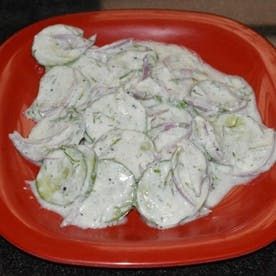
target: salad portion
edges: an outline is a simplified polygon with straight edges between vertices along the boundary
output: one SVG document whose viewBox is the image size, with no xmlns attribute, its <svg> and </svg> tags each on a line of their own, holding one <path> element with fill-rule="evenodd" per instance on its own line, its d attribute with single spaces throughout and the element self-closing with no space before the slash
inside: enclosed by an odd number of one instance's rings
<svg viewBox="0 0 276 276">
<path fill-rule="evenodd" d="M 165 229 L 179 225 L 208 214 L 233 186 L 246 183 L 274 165 L 276 159 L 275 142 L 275 131 L 263 124 L 257 108 L 253 90 L 242 77 L 223 74 L 205 63 L 197 54 L 186 48 L 171 44 L 125 39 L 100 47 L 95 45 L 96 35 L 86 39 L 81 28 L 59 24 L 45 28 L 34 37 L 32 54 L 39 64 L 45 66 L 45 73 L 41 79 L 37 96 L 24 115 L 37 123 L 26 138 L 16 131 L 8 135 L 21 155 L 41 167 L 35 180 L 29 182 L 33 192 L 42 207 L 60 214 L 63 218 L 62 227 L 73 225 L 83 228 L 103 228 L 125 222 L 128 213 L 135 208 L 149 226 Z"/>
</svg>

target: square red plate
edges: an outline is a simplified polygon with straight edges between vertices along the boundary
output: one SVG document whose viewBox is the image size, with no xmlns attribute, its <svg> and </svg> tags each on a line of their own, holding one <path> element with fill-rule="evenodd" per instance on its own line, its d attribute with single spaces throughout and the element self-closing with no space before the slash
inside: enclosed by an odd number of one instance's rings
<svg viewBox="0 0 276 276">
<path fill-rule="evenodd" d="M 129 37 L 173 43 L 186 46 L 197 52 L 204 60 L 225 73 L 241 75 L 252 85 L 256 93 L 257 103 L 264 121 L 268 127 L 276 127 L 276 51 L 267 41 L 245 26 L 222 17 L 200 13 L 152 10 L 110 11 L 85 13 L 61 16 L 36 23 L 17 33 L 0 47 L 0 143 L 1 150 L 0 159 L 0 234 L 18 247 L 34 255 L 50 260 L 65 263 L 84 265 L 114 267 L 147 267 L 168 266 L 206 262 L 238 256 L 253 251 L 275 240 L 276 234 L 276 166 L 247 185 L 241 186 L 231 191 L 223 201 L 206 217 L 179 227 L 162 231 L 150 228 L 144 224 L 134 210 L 128 217 L 128 222 L 120 226 L 99 230 L 82 230 L 75 227 L 60 228 L 61 217 L 41 208 L 23 180 L 34 178 L 37 171 L 35 167 L 21 157 L 8 139 L 8 134 L 15 129 L 24 134 L 28 133 L 32 124 L 24 118 L 22 113 L 35 97 L 39 79 L 43 73 L 43 69 L 37 65 L 31 55 L 31 47 L 33 36 L 45 26 L 58 23 L 69 24 L 83 28 L 86 35 L 98 33 L 98 45 Z"/>
</svg>

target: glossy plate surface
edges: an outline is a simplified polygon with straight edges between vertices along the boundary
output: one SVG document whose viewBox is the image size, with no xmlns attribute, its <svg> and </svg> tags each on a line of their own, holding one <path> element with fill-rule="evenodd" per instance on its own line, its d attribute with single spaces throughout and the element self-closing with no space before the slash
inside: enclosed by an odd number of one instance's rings
<svg viewBox="0 0 276 276">
<path fill-rule="evenodd" d="M 99 230 L 82 230 L 75 227 L 60 228 L 61 217 L 41 208 L 24 181 L 35 177 L 37 168 L 22 158 L 8 139 L 8 134 L 15 129 L 26 135 L 33 124 L 24 118 L 23 112 L 36 96 L 39 81 L 44 69 L 37 65 L 31 54 L 32 37 L 45 26 L 58 23 L 69 24 L 83 28 L 87 36 L 94 33 L 98 34 L 97 44 L 101 45 L 123 38 L 131 37 L 140 39 L 174 43 L 188 47 L 195 51 L 208 63 L 225 73 L 241 75 L 252 85 L 256 93 L 257 103 L 264 121 L 268 127 L 276 127 L 276 53 L 272 45 L 249 29 L 231 20 L 211 15 L 187 12 L 149 10 L 147 11 L 114 11 L 83 13 L 56 17 L 36 23 L 17 33 L 1 46 L 0 51 L 0 184 L 0 234 L 18 247 L 34 255 L 50 260 L 65 263 L 96 266 L 119 267 L 147 267 L 168 266 L 207 262 L 238 256 L 255 250 L 275 240 L 276 234 L 276 166 L 247 185 L 233 189 L 222 202 L 206 217 L 179 227 L 162 231 L 150 228 L 143 222 L 134 210 L 128 217 L 128 222 L 120 226 Z"/>
</svg>

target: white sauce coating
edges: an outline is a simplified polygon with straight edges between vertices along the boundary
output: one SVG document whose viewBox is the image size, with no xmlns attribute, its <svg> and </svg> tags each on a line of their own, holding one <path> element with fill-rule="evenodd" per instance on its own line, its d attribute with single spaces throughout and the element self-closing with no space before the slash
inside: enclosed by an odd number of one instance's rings
<svg viewBox="0 0 276 276">
<path fill-rule="evenodd" d="M 170 161 L 163 161 L 147 169 L 140 180 L 137 191 L 137 207 L 140 212 L 150 224 L 153 224 L 160 228 L 168 228 L 176 225 L 186 218 L 193 215 L 196 211 L 193 205 L 182 196 L 178 191 L 172 180 L 170 172 Z"/>
<path fill-rule="evenodd" d="M 110 131 L 103 135 L 100 139 L 96 141 L 94 145 L 94 149 L 99 158 L 104 158 L 113 159 L 121 163 L 127 167 L 133 174 L 138 181 L 141 175 L 148 165 L 154 161 L 155 157 L 155 150 L 154 145 L 150 138 L 144 134 L 140 132 L 129 130 L 116 129 Z"/>
<path fill-rule="evenodd" d="M 144 132 L 146 129 L 146 115 L 145 110 L 139 101 L 128 95 L 124 93 L 113 93 L 102 97 L 91 104 L 91 106 L 86 109 L 85 114 L 85 120 L 86 128 L 87 132 L 91 139 L 96 140 L 106 132 L 115 128 L 122 128 Z"/>
<path fill-rule="evenodd" d="M 259 174 L 268 170 L 274 165 L 276 160 L 275 131 L 264 126 L 257 108 L 253 90 L 245 80 L 238 76 L 226 75 L 207 64 L 195 53 L 183 47 L 153 42 L 124 39 L 102 47 L 93 46 L 96 37 L 84 38 L 82 29 L 58 24 L 47 27 L 35 36 L 32 50 L 37 62 L 47 67 L 46 73 L 41 79 L 37 97 L 26 112 L 26 116 L 37 122 L 28 137 L 23 137 L 16 131 L 9 135 L 16 148 L 26 158 L 42 166 L 36 180 L 30 183 L 34 194 L 41 206 L 59 214 L 64 218 L 61 226 L 74 225 L 83 228 L 103 228 L 124 222 L 127 213 L 135 206 L 148 225 L 162 229 L 176 226 L 208 214 L 211 208 L 220 202 L 233 186 L 247 183 Z"/>
<path fill-rule="evenodd" d="M 83 38 L 83 31 L 79 28 L 59 24 L 47 27 L 40 32 L 35 36 L 32 48 L 32 52 L 34 56 L 41 65 L 49 66 L 62 65 L 66 63 L 70 62 L 76 59 L 83 53 L 92 45 L 94 41 Z"/>
<path fill-rule="evenodd" d="M 62 226 L 71 225 L 76 225 L 85 228 L 102 228 L 111 225 L 118 224 L 130 210 L 132 208 L 135 194 L 135 180 L 131 172 L 125 168 L 122 164 L 109 160 L 101 160 L 98 165 L 96 179 L 91 192 L 87 198 L 72 209 L 62 224 Z"/>
</svg>

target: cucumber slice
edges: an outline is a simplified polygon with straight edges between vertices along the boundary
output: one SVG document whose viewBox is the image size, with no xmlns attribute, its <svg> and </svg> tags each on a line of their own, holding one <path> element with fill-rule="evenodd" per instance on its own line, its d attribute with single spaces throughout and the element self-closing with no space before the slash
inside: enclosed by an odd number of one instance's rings
<svg viewBox="0 0 276 276">
<path fill-rule="evenodd" d="M 26 112 L 26 114 L 28 117 L 37 121 L 48 114 L 51 113 L 57 109 L 64 107 L 64 103 L 67 101 L 71 94 L 71 89 L 74 84 L 74 70 L 66 66 L 58 66 L 52 68 L 44 74 L 40 81 L 38 96 Z"/>
<path fill-rule="evenodd" d="M 43 199 L 39 193 L 37 188 L 36 181 L 30 181 L 28 182 L 35 196 L 42 207 L 49 210 L 53 211 L 59 214 L 64 217 L 65 217 L 83 201 L 89 195 L 92 190 L 96 178 L 97 162 L 97 157 L 93 150 L 86 146 L 81 145 L 76 149 L 80 150 L 83 155 L 86 164 L 87 170 L 86 177 L 79 193 L 79 194 L 71 204 L 65 205 L 58 205 L 48 202 Z"/>
<path fill-rule="evenodd" d="M 173 179 L 175 183 L 184 196 L 188 197 L 191 201 L 196 207 L 201 207 L 202 203 L 208 194 L 208 190 L 204 188 L 204 193 L 202 193 L 202 185 L 205 180 L 207 176 L 207 162 L 205 157 L 203 153 L 191 142 L 187 140 L 183 140 L 180 144 L 181 146 L 177 148 L 174 155 L 172 159 L 172 167 Z"/>
<path fill-rule="evenodd" d="M 216 135 L 214 128 L 210 122 L 206 120 L 199 116 L 196 116 L 193 121 L 193 125 L 192 140 L 200 147 L 205 150 L 209 158 L 209 159 L 213 159 L 219 162 L 219 161 L 223 161 L 223 152 L 220 143 L 218 135 Z"/>
<path fill-rule="evenodd" d="M 94 151 L 91 147 L 84 145 L 80 145 L 79 144 L 78 149 L 83 153 L 86 164 L 87 169 L 87 173 L 85 181 L 83 187 L 82 186 L 81 197 L 83 198 L 87 197 L 90 193 L 91 192 L 96 179 L 98 163 L 98 159 Z"/>
<path fill-rule="evenodd" d="M 202 66 L 202 62 L 200 58 L 197 54 L 193 52 L 189 49 L 173 44 L 166 44 L 157 42 L 149 41 L 144 41 L 140 43 L 151 48 L 158 54 L 160 60 L 163 61 L 170 70 L 180 70 L 184 68 L 201 68 Z"/>
<path fill-rule="evenodd" d="M 67 109 L 69 110 L 64 110 L 58 114 L 55 114 L 51 116 L 46 117 L 39 121 L 32 129 L 29 135 L 28 140 L 36 140 L 45 139 L 43 140 L 51 139 L 59 135 L 64 131 L 70 128 L 72 132 L 72 144 L 78 144 L 83 135 L 84 127 L 81 116 L 75 109 Z"/>
<path fill-rule="evenodd" d="M 172 100 L 181 100 L 187 96 L 196 79 L 202 78 L 203 73 L 194 74 L 194 70 L 201 71 L 202 65 L 201 59 L 195 54 L 186 48 L 173 45 L 167 45 L 161 50 L 162 46 L 158 48 L 158 44 L 155 44 L 155 49 L 160 57 L 161 62 L 154 68 L 152 76 L 159 83 L 167 90 L 169 98 Z M 174 53 L 171 53 L 173 49 Z"/>
<path fill-rule="evenodd" d="M 76 59 L 88 49 L 93 43 L 93 41 L 86 39 L 82 37 L 83 31 L 78 28 L 60 24 L 56 24 L 45 28 L 36 35 L 32 47 L 32 51 L 33 55 L 36 59 L 41 65 L 49 66 L 62 65 L 66 63 L 70 62 Z"/>
<path fill-rule="evenodd" d="M 66 206 L 74 202 L 75 199 L 79 196 L 81 192 L 86 179 L 87 173 L 87 165 L 85 161 L 84 156 L 78 149 L 71 147 L 62 147 L 61 149 L 55 150 L 50 153 L 44 161 L 38 174 L 36 180 L 36 185 L 38 193 L 42 199 L 52 204 L 62 206 Z"/>
<path fill-rule="evenodd" d="M 86 52 L 87 55 L 101 60 L 106 60 L 110 56 L 114 55 L 121 52 L 127 51 L 128 48 L 132 46 L 133 46 L 133 39 L 127 38 L 129 39 L 124 39 L 118 40 L 112 43 L 108 44 L 105 45 L 101 47 L 93 48 Z"/>
<path fill-rule="evenodd" d="M 97 139 L 105 133 L 110 130 L 114 128 L 121 128 L 137 130 L 142 132 L 146 130 L 146 115 L 145 110 L 141 104 L 136 100 L 132 97 L 122 92 L 118 93 L 115 93 L 101 97 L 101 98 L 93 103 L 86 111 L 84 117 L 85 118 L 86 130 L 89 136 L 93 139 Z"/>
<path fill-rule="evenodd" d="M 137 131 L 116 129 L 108 132 L 98 139 L 94 145 L 94 149 L 96 153 L 100 158 L 113 159 L 121 163 L 125 166 L 131 171 L 132 171 L 136 179 L 139 179 L 142 173 L 150 163 L 154 161 L 155 157 L 155 147 L 153 143 L 149 137 L 142 133 Z"/>
<path fill-rule="evenodd" d="M 155 98 L 161 103 L 163 100 L 168 98 L 168 94 L 166 90 L 161 86 L 157 83 L 157 81 L 149 77 L 145 79 L 140 81 L 132 88 L 134 91 L 134 97 L 142 101 L 142 104 L 148 100 L 151 99 Z"/>
<path fill-rule="evenodd" d="M 120 223 L 126 214 L 130 211 L 133 206 L 136 186 L 134 177 L 130 171 L 121 164 L 110 160 L 99 160 L 97 168 L 97 177 L 93 186 L 93 189 L 89 196 L 82 202 L 81 202 L 77 208 L 72 209 L 72 211 L 63 221 L 62 226 L 71 225 L 76 225 L 82 228 L 102 228 Z"/>
<path fill-rule="evenodd" d="M 153 128 L 149 132 L 149 136 L 153 139 L 157 149 L 157 151 L 161 153 L 164 159 L 170 159 L 172 153 L 174 152 L 177 145 L 179 143 L 184 139 L 187 139 L 191 134 L 191 127 L 192 117 L 185 109 L 179 108 L 167 103 L 161 103 L 161 104 L 153 106 L 148 112 L 149 125 Z"/>
<path fill-rule="evenodd" d="M 59 147 L 63 145 L 73 145 L 78 144 L 84 135 L 85 129 L 80 117 L 77 113 L 72 110 L 68 110 L 67 113 L 63 113 L 58 115 L 54 115 L 50 117 L 47 117 L 38 122 L 36 126 L 32 130 L 28 138 L 24 138 L 16 131 L 8 135 L 17 149 L 24 157 L 33 162 L 38 162 L 42 161 L 51 150 Z"/>
<path fill-rule="evenodd" d="M 181 141 L 188 138 L 191 132 L 191 128 L 189 127 L 186 128 L 180 127 L 176 124 L 169 123 L 171 124 L 165 124 L 159 127 L 158 127 L 151 129 L 149 133 L 149 137 L 151 137 L 154 142 L 157 151 L 161 154 L 163 160 L 164 159 L 170 159 L 175 150 L 177 146 L 177 144 L 181 143 Z"/>
<path fill-rule="evenodd" d="M 73 68 L 77 69 L 89 80 L 92 85 L 104 85 L 108 87 L 115 86 L 116 86 L 116 79 L 113 78 L 111 73 L 108 69 L 105 63 L 102 62 L 88 55 L 89 51 L 94 52 L 90 50 L 88 50 L 85 54 L 80 57 L 80 58 L 70 65 Z M 118 80 L 117 83 L 119 84 Z"/>
<path fill-rule="evenodd" d="M 162 89 L 167 93 L 162 93 L 163 98 L 173 101 L 176 100 L 182 100 L 188 93 L 188 87 L 189 89 L 191 85 L 189 82 L 188 86 L 184 83 L 181 81 L 176 81 L 176 79 L 172 72 L 166 67 L 165 67 L 163 63 L 159 63 L 158 65 L 154 67 L 152 74 L 152 78 L 156 81 L 158 85 L 162 87 Z"/>
<path fill-rule="evenodd" d="M 270 129 L 260 124 L 248 116 L 244 116 L 239 114 L 224 114 L 219 117 L 214 123 L 217 132 L 222 138 L 221 138 L 225 161 L 225 163 L 231 164 L 233 168 L 232 173 L 240 176 L 260 173 L 265 165 L 272 155 L 274 151 L 275 137 L 275 133 L 273 129 Z"/>
<path fill-rule="evenodd" d="M 249 98 L 254 95 L 254 93 L 250 85 L 242 78 L 238 76 L 234 76 L 224 75 L 223 80 L 227 85 L 233 88 L 240 98 Z"/>
<path fill-rule="evenodd" d="M 210 80 L 205 80 L 197 83 L 193 86 L 190 92 L 190 96 L 188 100 L 192 105 L 196 107 L 198 111 L 204 114 L 215 114 L 221 112 L 233 112 L 238 111 L 246 107 L 248 102 L 245 98 L 240 97 L 236 90 L 232 87 L 222 83 Z"/>
<path fill-rule="evenodd" d="M 162 161 L 162 162 L 155 164 L 147 169 L 139 181 L 137 189 L 137 208 L 140 214 L 148 221 L 150 226 L 154 226 L 160 228 L 169 228 L 175 226 L 188 217 L 192 216 L 195 213 L 194 206 L 187 201 L 183 197 L 176 188 L 171 178 L 171 161 Z"/>
<path fill-rule="evenodd" d="M 151 68 L 157 61 L 157 57 L 155 52 L 151 49 L 145 46 L 137 44 L 135 44 L 129 47 L 127 51 L 121 51 L 110 57 L 107 63 L 107 66 L 114 77 L 118 79 L 123 82 L 127 81 L 132 75 L 138 72 L 141 78 L 143 75 L 143 69 L 145 58 Z"/>
<path fill-rule="evenodd" d="M 57 66 L 50 69 L 41 79 L 39 89 L 38 96 L 26 112 L 27 117 L 33 119 L 37 121 L 41 120 L 43 117 L 48 116 L 67 107 L 74 106 L 78 107 L 82 105 L 88 100 L 89 94 L 90 82 L 79 72 L 67 66 Z"/>
<path fill-rule="evenodd" d="M 164 103 L 162 103 L 154 106 L 149 110 L 148 114 L 151 128 L 154 128 L 164 124 L 177 123 L 187 126 L 191 124 L 192 122 L 192 118 L 188 111 L 184 109 L 176 107 L 172 105 Z"/>
<path fill-rule="evenodd" d="M 72 90 L 71 96 L 65 104 L 67 108 L 71 107 L 77 109 L 75 110 L 81 111 L 89 105 L 91 90 L 90 92 L 91 86 L 91 84 L 89 80 L 78 70 L 74 70 L 74 86 L 71 88 Z"/>
</svg>

